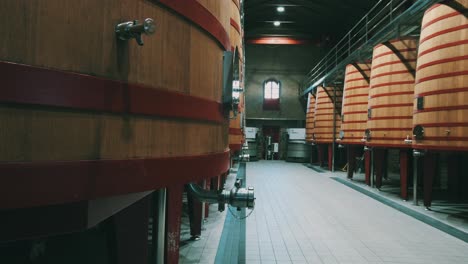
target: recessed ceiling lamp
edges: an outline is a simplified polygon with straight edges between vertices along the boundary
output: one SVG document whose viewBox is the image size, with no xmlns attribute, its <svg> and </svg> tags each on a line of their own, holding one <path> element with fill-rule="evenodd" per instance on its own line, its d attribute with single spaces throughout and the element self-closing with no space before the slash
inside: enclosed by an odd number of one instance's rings
<svg viewBox="0 0 468 264">
<path fill-rule="evenodd" d="M 285 10 L 286 9 L 282 6 L 278 6 L 277 9 L 278 12 L 284 12 Z"/>
<path fill-rule="evenodd" d="M 278 26 L 277 27 L 281 25 L 281 22 L 279 21 L 275 21 L 273 22 L 274 26 Z"/>
</svg>

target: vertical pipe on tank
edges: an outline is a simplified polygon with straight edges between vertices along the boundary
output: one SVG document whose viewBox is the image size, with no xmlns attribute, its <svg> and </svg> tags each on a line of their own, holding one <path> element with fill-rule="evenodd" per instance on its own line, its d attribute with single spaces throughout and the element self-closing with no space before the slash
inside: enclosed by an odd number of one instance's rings
<svg viewBox="0 0 468 264">
<path fill-rule="evenodd" d="M 153 263 L 160 264 L 164 264 L 165 244 L 165 233 L 166 228 L 165 224 L 166 220 L 166 189 L 160 189 L 154 193 L 153 199 L 154 203 L 154 207 L 157 210 L 154 212 L 153 227 L 152 249 Z"/>
</svg>

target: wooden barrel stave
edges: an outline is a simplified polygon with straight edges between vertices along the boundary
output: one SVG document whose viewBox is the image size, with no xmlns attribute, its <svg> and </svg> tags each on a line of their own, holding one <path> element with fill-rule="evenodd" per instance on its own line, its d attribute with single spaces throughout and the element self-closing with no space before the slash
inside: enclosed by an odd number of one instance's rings
<svg viewBox="0 0 468 264">
<path fill-rule="evenodd" d="M 313 134 L 314 124 L 315 104 L 315 95 L 311 94 L 309 94 L 307 106 L 306 121 L 306 141 L 309 142 L 313 142 Z"/>
<path fill-rule="evenodd" d="M 339 129 L 341 124 L 340 117 L 340 113 L 337 112 L 336 106 L 341 105 L 341 101 L 342 95 L 340 91 L 337 91 L 336 96 L 336 105 L 332 102 L 331 98 L 326 93 L 325 88 L 331 96 L 332 94 L 334 97 L 333 88 L 327 87 L 317 87 L 316 99 L 315 116 L 314 134 L 315 142 L 321 144 L 332 143 L 334 139 L 333 132 L 334 128 L 336 130 L 335 137 L 336 139 L 338 137 Z M 336 122 L 334 126 L 333 122 L 334 118 L 334 112 L 336 112 L 335 119 Z"/>
<path fill-rule="evenodd" d="M 414 91 L 414 70 L 416 65 L 417 45 L 417 41 L 413 38 L 407 38 L 394 40 L 379 45 L 374 48 L 371 72 L 369 96 L 369 106 L 370 118 L 368 118 L 367 127 L 371 133 L 371 138 L 367 140 L 366 145 L 373 146 L 396 147 L 411 147 L 403 142 L 407 137 L 412 135 L 412 95 Z"/>
<path fill-rule="evenodd" d="M 362 139 L 366 128 L 367 118 L 367 112 L 369 88 L 369 82 L 365 79 L 370 77 L 370 65 L 363 63 L 359 63 L 355 65 L 350 64 L 346 66 L 344 92 L 343 98 L 341 132 L 343 130 L 344 137 L 339 142 L 343 144 L 363 144 Z"/>
<path fill-rule="evenodd" d="M 468 98 L 468 71 L 468 58 L 467 54 L 468 46 L 468 19 L 461 12 L 453 7 L 460 6 L 468 9 L 468 1 L 452 1 L 455 5 L 444 3 L 436 4 L 425 13 L 422 23 L 422 29 L 420 39 L 421 43 L 418 56 L 418 65 L 416 73 L 416 85 L 414 95 L 414 110 L 413 126 L 421 126 L 425 129 L 423 139 L 413 138 L 413 147 L 419 149 L 462 150 L 468 150 L 468 106 L 467 102 Z M 422 106 L 418 107 L 418 100 L 421 96 Z"/>
</svg>

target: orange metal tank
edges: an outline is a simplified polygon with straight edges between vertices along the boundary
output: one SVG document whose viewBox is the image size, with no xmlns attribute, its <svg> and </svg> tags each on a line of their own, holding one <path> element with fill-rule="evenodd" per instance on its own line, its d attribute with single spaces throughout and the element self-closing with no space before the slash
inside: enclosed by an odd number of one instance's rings
<svg viewBox="0 0 468 264">
<path fill-rule="evenodd" d="M 342 92 L 337 90 L 332 87 L 317 87 L 316 99 L 315 116 L 314 118 L 315 122 L 313 135 L 316 143 L 322 144 L 327 143 L 332 143 L 334 139 L 338 138 L 338 134 L 341 123 L 339 107 L 342 103 Z M 334 112 L 335 114 L 335 121 L 336 121 L 334 126 Z M 336 98 L 336 102 L 334 104 L 333 99 Z M 337 132 L 336 133 L 334 138 L 333 131 Z"/>
<path fill-rule="evenodd" d="M 340 139 L 338 142 L 342 144 L 364 144 L 363 137 L 367 124 L 367 116 L 370 75 L 370 64 L 362 63 L 357 63 L 353 64 L 346 65 L 344 88 L 343 103 L 342 107 Z"/>
<path fill-rule="evenodd" d="M 403 141 L 412 135 L 412 114 L 414 83 L 415 80 L 414 73 L 416 63 L 417 45 L 417 39 L 411 38 L 407 38 L 389 41 L 374 47 L 372 63 L 369 95 L 367 131 L 367 146 L 399 147 L 406 148 L 411 147 Z"/>
<path fill-rule="evenodd" d="M 440 3 L 435 5 L 426 11 L 422 23 L 422 27 L 416 72 L 416 85 L 414 93 L 413 122 L 413 149 L 468 150 L 468 35 L 468 20 L 466 16 L 468 5 L 468 0 L 458 0 Z"/>
</svg>

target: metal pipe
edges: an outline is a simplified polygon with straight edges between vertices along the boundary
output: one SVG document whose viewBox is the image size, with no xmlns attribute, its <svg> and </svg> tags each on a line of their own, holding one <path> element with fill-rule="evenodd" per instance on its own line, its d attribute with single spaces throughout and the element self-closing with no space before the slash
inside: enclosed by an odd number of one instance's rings
<svg viewBox="0 0 468 264">
<path fill-rule="evenodd" d="M 153 208 L 155 208 L 153 219 L 152 246 L 152 263 L 159 264 L 164 264 L 165 246 L 166 224 L 166 189 L 161 189 L 156 191 L 153 195 L 153 201 L 154 203 Z"/>
<path fill-rule="evenodd" d="M 417 180 L 418 168 L 417 170 L 418 162 L 418 157 L 414 156 L 413 161 L 413 204 L 417 206 L 418 205 L 417 192 L 417 184 L 418 178 Z"/>
<path fill-rule="evenodd" d="M 189 184 L 188 185 L 189 191 L 201 202 L 214 203 L 218 203 L 219 199 L 219 196 L 217 192 L 206 190 L 204 189 L 200 186 L 197 184 L 191 183 Z"/>
<path fill-rule="evenodd" d="M 253 209 L 255 204 L 254 187 L 242 188 L 242 179 L 237 179 L 234 187 L 230 191 L 224 190 L 220 192 L 216 191 L 212 191 L 206 190 L 196 184 L 192 183 L 188 184 L 188 189 L 195 197 L 195 198 L 201 202 L 216 203 L 218 204 L 218 210 L 222 212 L 225 208 L 226 203 L 232 206 L 237 207 L 240 211 L 240 208 L 246 208 Z"/>
<path fill-rule="evenodd" d="M 418 159 L 423 156 L 424 156 L 424 153 L 418 150 L 414 149 L 413 152 L 413 204 L 417 206 L 418 204 L 417 192 L 418 176 Z"/>
<path fill-rule="evenodd" d="M 371 186 L 373 189 L 374 185 L 374 153 L 372 149 L 370 149 L 371 153 L 371 163 L 370 176 Z"/>
<path fill-rule="evenodd" d="M 333 86 L 334 97 L 333 102 L 334 105 L 333 110 L 333 132 L 332 151 L 332 172 L 336 171 L 335 170 L 334 168 L 335 166 L 335 150 L 336 132 L 336 93 L 336 86 Z"/>
</svg>

